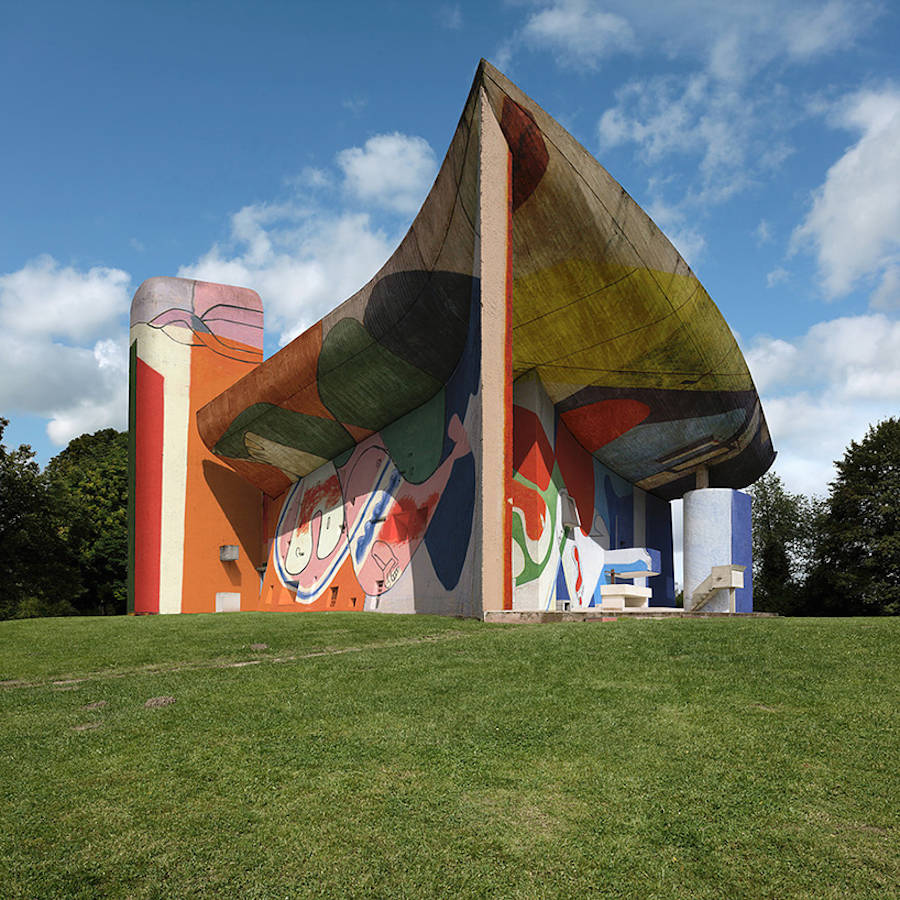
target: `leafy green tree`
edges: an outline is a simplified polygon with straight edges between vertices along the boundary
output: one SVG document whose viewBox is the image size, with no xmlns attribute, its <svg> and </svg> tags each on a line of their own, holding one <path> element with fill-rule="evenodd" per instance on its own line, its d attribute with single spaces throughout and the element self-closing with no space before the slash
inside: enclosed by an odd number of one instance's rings
<svg viewBox="0 0 900 900">
<path fill-rule="evenodd" d="M 108 428 L 73 439 L 66 448 L 49 462 L 46 473 L 54 498 L 56 513 L 61 518 L 60 531 L 79 567 L 84 589 L 74 602 L 81 612 L 103 614 L 124 613 L 126 608 L 127 546 L 128 447 L 127 434 Z"/>
<path fill-rule="evenodd" d="M 750 490 L 752 498 L 752 524 L 754 609 L 790 615 L 803 614 L 806 610 L 805 580 L 812 567 L 818 540 L 820 502 L 786 491 L 780 476 L 770 471 L 757 481 Z"/>
<path fill-rule="evenodd" d="M 25 444 L 9 451 L 2 442 L 3 433 L 9 422 L 0 417 L 0 619 L 31 616 L 72 614 L 76 612 L 71 600 L 82 593 L 81 579 L 53 512 L 53 497 L 48 481 L 41 473 L 31 448 Z"/>
<path fill-rule="evenodd" d="M 831 484 L 816 568 L 809 582 L 810 592 L 818 596 L 821 612 L 833 614 L 900 615 L 900 418 L 890 418 L 870 427 L 861 442 L 851 442 L 842 459 L 835 463 L 839 474 Z"/>
</svg>

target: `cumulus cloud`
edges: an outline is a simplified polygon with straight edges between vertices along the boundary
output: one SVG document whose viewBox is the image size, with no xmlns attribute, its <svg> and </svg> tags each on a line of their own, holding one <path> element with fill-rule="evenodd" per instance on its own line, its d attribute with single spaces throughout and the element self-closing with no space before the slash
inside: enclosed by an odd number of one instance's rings
<svg viewBox="0 0 900 900">
<path fill-rule="evenodd" d="M 755 93 L 752 100 L 733 85 L 700 71 L 688 77 L 664 75 L 629 81 L 615 92 L 616 104 L 603 112 L 597 124 L 597 138 L 602 149 L 631 144 L 635 146 L 641 160 L 659 172 L 664 161 L 672 159 L 696 159 L 696 177 L 689 180 L 682 204 L 695 209 L 724 202 L 765 174 L 777 169 L 792 151 L 786 138 L 780 139 L 764 124 L 778 116 L 782 97 L 778 91 Z"/>
<path fill-rule="evenodd" d="M 45 255 L 32 260 L 16 272 L 0 275 L 0 329 L 22 336 L 52 336 L 65 339 L 82 340 L 100 333 L 127 308 L 130 276 L 122 270 L 95 266 L 85 272 L 62 266 L 52 257 Z"/>
<path fill-rule="evenodd" d="M 130 304 L 130 275 L 118 269 L 95 267 L 83 272 L 71 266 L 65 267 L 47 255 L 27 263 L 21 270 L 0 276 L 0 356 L 4 361 L 4 377 L 0 381 L 0 409 L 37 414 L 48 418 L 47 435 L 59 446 L 81 433 L 104 427 L 125 427 L 127 376 L 125 319 Z"/>
<path fill-rule="evenodd" d="M 524 45 L 554 53 L 559 63 L 566 65 L 580 64 L 592 68 L 616 53 L 650 53 L 697 59 L 718 78 L 745 79 L 776 58 L 799 64 L 850 45 L 878 14 L 878 6 L 869 2 L 798 0 L 758 0 L 751 4 L 720 3 L 713 0 L 670 0 L 666 3 L 635 3 L 631 0 L 551 0 L 539 3 L 510 41 L 512 47 Z"/>
<path fill-rule="evenodd" d="M 778 456 L 776 467 L 793 491 L 823 494 L 834 473 L 831 461 L 840 458 L 850 439 L 861 439 L 870 423 L 895 414 L 900 407 L 900 324 L 883 314 L 874 313 L 819 322 L 794 341 L 758 335 L 746 350 L 746 358 L 761 396 Z"/>
<path fill-rule="evenodd" d="M 345 149 L 338 154 L 337 163 L 343 174 L 345 189 L 351 197 L 366 204 L 405 214 L 415 213 L 421 205 L 435 177 L 437 165 L 433 150 L 424 138 L 396 133 L 376 135 L 367 140 L 364 146 Z"/>
<path fill-rule="evenodd" d="M 436 161 L 430 146 L 423 139 L 397 133 L 371 137 L 363 147 L 349 148 L 336 156 L 336 169 L 308 167 L 287 183 L 290 195 L 278 202 L 247 205 L 230 216 L 230 240 L 214 245 L 195 262 L 181 267 L 177 275 L 255 288 L 265 303 L 267 331 L 287 342 L 365 284 L 388 258 L 401 235 L 394 214 L 388 218 L 395 225 L 389 230 L 372 222 L 375 210 L 406 214 L 417 211 L 435 175 Z M 0 274 L 0 356 L 4 361 L 4 376 L 0 383 L 0 409 L 48 417 L 47 434 L 60 445 L 81 433 L 108 426 L 125 427 L 127 407 L 127 316 L 132 288 L 128 272 L 100 266 L 85 269 L 62 265 L 50 256 L 40 256 L 13 273 Z"/>
<path fill-rule="evenodd" d="M 594 69 L 601 59 L 614 51 L 635 50 L 636 39 L 631 26 L 623 16 L 608 12 L 598 4 L 591 3 L 586 0 L 560 0 L 532 14 L 526 22 L 522 30 L 522 38 L 531 45 L 547 47 L 556 53 L 558 61 L 563 65 L 585 65 Z"/>
<path fill-rule="evenodd" d="M 296 336 L 365 284 L 390 255 L 393 245 L 384 232 L 373 227 L 369 214 L 359 213 L 330 214 L 296 204 L 246 206 L 231 217 L 231 243 L 227 246 L 215 245 L 197 261 L 180 269 L 179 276 L 250 287 L 259 293 L 264 302 L 267 331 L 279 332 L 281 345 Z"/>
<path fill-rule="evenodd" d="M 885 310 L 900 309 L 900 265 L 891 264 L 885 268 L 879 284 L 871 297 L 870 305 L 874 309 Z"/>
<path fill-rule="evenodd" d="M 874 307 L 885 308 L 896 306 L 898 299 L 897 271 L 900 261 L 900 88 L 892 85 L 880 90 L 867 90 L 854 94 L 837 105 L 830 118 L 834 125 L 857 133 L 859 138 L 828 171 L 824 183 L 814 194 L 811 210 L 792 236 L 792 251 L 808 248 L 815 252 L 823 288 L 828 299 L 847 295 L 861 280 L 879 280 L 872 299 Z"/>
<path fill-rule="evenodd" d="M 373 222 L 372 214 L 357 207 L 410 215 L 419 210 L 438 168 L 430 145 L 423 138 L 396 133 L 373 136 L 361 147 L 349 148 L 338 153 L 335 161 L 341 178 L 322 168 L 307 168 L 289 184 L 298 192 L 280 203 L 248 205 L 231 216 L 229 242 L 213 245 L 207 253 L 178 271 L 181 276 L 250 287 L 260 293 L 265 306 L 267 331 L 276 333 L 283 345 L 364 285 L 388 258 L 400 236 L 398 229 L 386 230 Z M 341 211 L 340 200 L 350 201 Z"/>
</svg>

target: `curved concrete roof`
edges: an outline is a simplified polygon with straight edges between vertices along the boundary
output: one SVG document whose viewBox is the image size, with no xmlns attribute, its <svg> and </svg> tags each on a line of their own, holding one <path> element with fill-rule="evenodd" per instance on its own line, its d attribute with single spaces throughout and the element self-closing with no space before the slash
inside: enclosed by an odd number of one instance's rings
<svg viewBox="0 0 900 900">
<path fill-rule="evenodd" d="M 433 397 L 452 374 L 466 343 L 473 296 L 478 297 L 480 103 L 488 103 L 509 145 L 511 164 L 512 281 L 512 376 L 538 376 L 561 417 L 580 443 L 613 471 L 662 497 L 673 498 L 694 486 L 695 469 L 707 466 L 710 486 L 746 487 L 767 469 L 775 457 L 762 410 L 745 361 L 723 317 L 675 248 L 628 194 L 571 135 L 489 63 L 482 61 L 436 182 L 398 249 L 370 283 L 200 411 L 197 419 L 203 439 L 217 455 L 271 495 Z"/>
</svg>

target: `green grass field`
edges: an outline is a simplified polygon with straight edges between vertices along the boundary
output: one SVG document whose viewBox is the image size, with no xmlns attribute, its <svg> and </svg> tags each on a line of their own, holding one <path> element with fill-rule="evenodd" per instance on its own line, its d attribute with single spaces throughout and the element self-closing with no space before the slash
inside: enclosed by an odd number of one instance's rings
<svg viewBox="0 0 900 900">
<path fill-rule="evenodd" d="M 372 614 L 244 614 L 216 616 L 34 620 L 0 624 L 0 898 L 372 897 L 887 898 L 900 896 L 900 619 L 802 619 L 637 621 L 525 626 Z M 147 699 L 172 696 L 174 703 L 147 708 Z"/>
</svg>

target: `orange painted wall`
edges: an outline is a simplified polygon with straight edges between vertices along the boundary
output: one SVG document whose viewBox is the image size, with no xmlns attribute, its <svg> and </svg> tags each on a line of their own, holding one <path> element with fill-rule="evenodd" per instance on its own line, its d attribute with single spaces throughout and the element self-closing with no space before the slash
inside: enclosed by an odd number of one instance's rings
<svg viewBox="0 0 900 900">
<path fill-rule="evenodd" d="M 356 577 L 351 561 L 348 557 L 341 567 L 330 580 L 328 590 L 312 603 L 299 603 L 296 599 L 295 592 L 284 586 L 279 579 L 275 565 L 268 566 L 260 597 L 259 609 L 265 611 L 315 611 L 332 610 L 359 611 L 363 609 L 366 596 Z M 265 544 L 268 560 L 270 558 L 279 515 L 287 495 L 287 490 L 274 500 L 264 496 L 264 518 L 266 537 Z"/>
<path fill-rule="evenodd" d="M 248 372 L 250 368 L 246 362 L 230 359 L 206 349 L 196 348 L 191 354 L 190 401 L 186 494 L 182 612 L 214 612 L 216 592 L 240 592 L 242 611 L 259 609 L 260 578 L 256 568 L 265 564 L 262 493 L 218 460 L 201 441 L 196 419 L 198 410 Z M 235 562 L 222 562 L 219 558 L 219 547 L 226 544 L 238 544 L 240 558 Z M 243 349 L 262 360 L 262 351 L 245 345 L 238 345 Z"/>
</svg>

